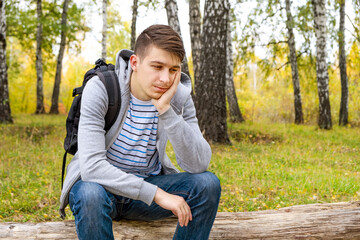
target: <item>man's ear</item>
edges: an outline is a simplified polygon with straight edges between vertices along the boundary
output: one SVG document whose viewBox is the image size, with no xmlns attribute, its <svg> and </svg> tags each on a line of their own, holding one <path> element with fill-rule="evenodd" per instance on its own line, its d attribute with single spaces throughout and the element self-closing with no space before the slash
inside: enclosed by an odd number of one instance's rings
<svg viewBox="0 0 360 240">
<path fill-rule="evenodd" d="M 139 61 L 139 60 L 138 56 L 137 56 L 133 54 L 130 58 L 130 62 L 132 70 L 135 71 L 137 70 L 137 65 Z"/>
</svg>

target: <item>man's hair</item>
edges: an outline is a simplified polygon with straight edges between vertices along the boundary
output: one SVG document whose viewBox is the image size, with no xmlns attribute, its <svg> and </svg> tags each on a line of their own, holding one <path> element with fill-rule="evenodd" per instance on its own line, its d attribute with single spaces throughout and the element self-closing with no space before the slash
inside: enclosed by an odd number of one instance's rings
<svg viewBox="0 0 360 240">
<path fill-rule="evenodd" d="M 153 25 L 145 29 L 138 37 L 136 41 L 134 50 L 135 54 L 142 58 L 146 56 L 148 50 L 152 45 L 156 47 L 171 53 L 178 58 L 179 58 L 180 62 L 184 59 L 185 52 L 182 40 L 178 33 L 171 28 L 170 26 L 157 24 L 158 25 Z"/>
</svg>

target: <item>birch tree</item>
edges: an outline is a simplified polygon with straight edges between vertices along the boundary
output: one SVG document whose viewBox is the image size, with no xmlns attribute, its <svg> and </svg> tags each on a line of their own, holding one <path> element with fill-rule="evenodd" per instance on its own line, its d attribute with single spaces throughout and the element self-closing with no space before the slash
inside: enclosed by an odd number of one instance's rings
<svg viewBox="0 0 360 240">
<path fill-rule="evenodd" d="M 228 0 L 206 0 L 205 5 L 205 10 L 202 37 L 200 80 L 197 84 L 195 89 L 196 95 L 197 115 L 200 127 L 205 137 L 209 142 L 218 143 L 230 143 L 227 131 L 226 110 L 226 102 L 225 87 L 226 81 L 227 29 L 227 25 L 229 10 L 229 4 Z"/>
<path fill-rule="evenodd" d="M 35 114 L 41 114 L 45 113 L 44 104 L 43 83 L 43 70 L 42 51 L 43 31 L 43 27 L 42 20 L 43 22 L 42 6 L 42 2 L 41 0 L 37 0 L 36 5 L 37 3 L 37 17 L 38 23 L 37 23 L 36 44 L 36 68 L 37 82 L 36 86 L 37 92 L 37 101 Z"/>
<path fill-rule="evenodd" d="M 301 124 L 304 122 L 302 108 L 302 103 L 300 90 L 299 77 L 298 67 L 297 60 L 295 43 L 295 39 L 293 31 L 293 27 L 294 23 L 293 18 L 291 12 L 291 5 L 290 0 L 286 0 L 286 14 L 287 16 L 286 25 L 288 32 L 288 45 L 290 53 L 290 58 L 292 77 L 294 96 L 295 121 L 296 124 Z"/>
<path fill-rule="evenodd" d="M 10 104 L 9 100 L 8 79 L 6 60 L 6 19 L 5 4 L 5 0 L 0 0 L 0 123 L 11 123 L 13 122 L 11 114 Z"/>
<path fill-rule="evenodd" d="M 102 3 L 102 19 L 103 23 L 102 30 L 102 57 L 105 61 L 106 60 L 107 54 L 106 49 L 107 31 L 107 0 L 103 0 Z"/>
<path fill-rule="evenodd" d="M 198 79 L 199 79 L 201 62 L 200 63 L 201 47 L 201 19 L 200 4 L 200 0 L 189 0 L 189 22 L 190 32 L 191 44 L 193 65 L 194 79 L 194 85 L 196 86 Z"/>
<path fill-rule="evenodd" d="M 131 50 L 133 50 L 135 49 L 136 35 L 136 26 L 138 11 L 138 0 L 133 0 L 132 13 L 131 33 Z"/>
<path fill-rule="evenodd" d="M 61 39 L 59 51 L 57 59 L 57 64 L 56 71 L 55 80 L 52 97 L 52 103 L 50 111 L 50 113 L 54 114 L 58 114 L 59 113 L 58 108 L 58 102 L 60 90 L 61 77 L 62 69 L 62 63 L 65 47 L 66 41 L 67 19 L 67 15 L 68 7 L 70 0 L 64 0 L 63 7 L 61 23 Z"/>
<path fill-rule="evenodd" d="M 233 57 L 232 46 L 231 27 L 230 14 L 228 14 L 227 29 L 227 45 L 226 49 L 227 53 L 226 57 L 226 85 L 225 90 L 226 88 L 226 94 L 229 106 L 230 117 L 230 121 L 233 122 L 243 122 L 245 121 L 242 115 L 239 107 L 237 98 L 234 84 L 233 71 L 234 66 Z M 230 4 L 229 7 L 230 9 Z"/>
<path fill-rule="evenodd" d="M 165 0 L 165 6 L 167 14 L 168 22 L 169 26 L 175 30 L 180 36 L 181 38 L 180 22 L 179 24 L 178 13 L 178 7 L 176 1 L 177 0 Z M 185 59 L 183 59 L 182 65 L 181 67 L 183 72 L 190 76 L 188 67 L 187 58 L 185 54 Z"/>
<path fill-rule="evenodd" d="M 325 0 L 312 0 L 313 9 L 314 13 L 314 22 L 316 38 L 316 62 L 317 82 L 319 102 L 319 117 L 318 124 L 321 129 L 332 129 L 331 111 L 329 97 L 329 86 L 328 67 L 326 59 L 327 57 L 326 40 L 327 42 L 326 23 L 327 20 L 326 15 L 326 9 Z"/>
<path fill-rule="evenodd" d="M 339 34 L 338 33 L 339 40 L 339 63 L 340 67 L 341 87 L 341 101 L 340 106 L 339 121 L 339 125 L 342 126 L 346 126 L 348 123 L 348 96 L 349 92 L 348 87 L 348 81 L 346 69 L 346 64 L 345 41 L 345 0 L 340 0 L 340 15 Z"/>
</svg>

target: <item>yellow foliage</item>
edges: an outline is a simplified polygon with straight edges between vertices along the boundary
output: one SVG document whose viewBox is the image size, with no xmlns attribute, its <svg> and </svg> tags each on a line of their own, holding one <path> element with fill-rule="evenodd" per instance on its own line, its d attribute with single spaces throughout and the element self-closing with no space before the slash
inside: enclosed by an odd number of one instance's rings
<svg viewBox="0 0 360 240">
<path fill-rule="evenodd" d="M 246 120 L 257 121 L 284 122 L 290 123 L 294 122 L 294 99 L 292 77 L 290 64 L 283 68 L 277 69 L 282 63 L 287 62 L 287 57 L 286 53 L 282 51 L 281 57 L 276 57 L 271 64 L 268 59 L 266 64 L 257 64 L 257 68 L 253 63 L 245 63 L 240 61 L 235 63 L 234 74 L 234 79 L 239 105 Z M 316 62 L 315 57 L 303 56 L 298 59 L 299 78 L 303 112 L 305 123 L 312 124 L 317 124 L 319 107 L 318 102 L 318 94 L 316 78 Z M 349 121 L 353 124 L 360 125 L 360 89 L 359 87 L 360 63 L 359 45 L 355 41 L 351 48 L 347 61 L 347 69 L 349 84 Z M 341 86 L 339 69 L 337 65 L 331 65 L 329 68 L 329 83 L 330 101 L 333 124 L 337 124 L 339 113 L 341 97 Z M 253 61 L 258 63 L 260 59 L 253 59 Z"/>
</svg>

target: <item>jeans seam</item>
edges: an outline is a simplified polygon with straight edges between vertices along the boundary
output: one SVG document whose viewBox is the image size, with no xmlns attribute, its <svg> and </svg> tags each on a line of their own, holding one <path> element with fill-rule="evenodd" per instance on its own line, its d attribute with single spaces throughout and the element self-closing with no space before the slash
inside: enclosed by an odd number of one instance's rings
<svg viewBox="0 0 360 240">
<path fill-rule="evenodd" d="M 73 216 L 76 211 L 74 210 L 76 210 L 75 207 L 76 203 L 75 205 L 75 201 L 74 197 L 75 197 L 73 193 L 71 191 L 69 194 L 69 203 L 70 209 L 73 213 Z M 70 204 L 70 199 L 72 199 L 72 204 Z"/>
</svg>

